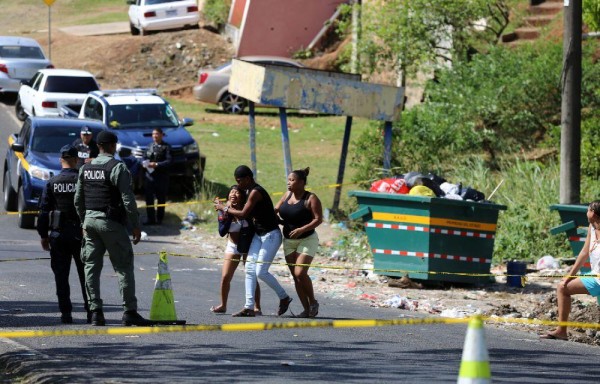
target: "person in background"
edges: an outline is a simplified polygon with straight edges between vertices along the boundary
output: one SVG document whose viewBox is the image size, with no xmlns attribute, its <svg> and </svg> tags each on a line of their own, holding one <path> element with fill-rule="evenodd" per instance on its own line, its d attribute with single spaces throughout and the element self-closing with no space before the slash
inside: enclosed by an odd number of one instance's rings
<svg viewBox="0 0 600 384">
<path fill-rule="evenodd" d="M 144 159 L 142 164 L 146 170 L 144 178 L 144 186 L 146 205 L 147 220 L 143 225 L 161 225 L 164 217 L 166 198 L 169 185 L 169 167 L 172 161 L 170 145 L 163 141 L 164 135 L 162 129 L 157 127 L 153 129 L 152 134 L 153 143 L 149 145 L 144 154 Z M 158 205 L 155 210 L 155 197 Z"/>
<path fill-rule="evenodd" d="M 121 323 L 126 326 L 134 325 L 141 326 L 153 325 L 154 323 L 143 318 L 137 311 L 137 299 L 135 293 L 134 262 L 133 250 L 127 229 L 127 223 L 132 224 L 133 244 L 137 244 L 141 237 L 141 232 L 135 197 L 132 188 L 131 175 L 123 162 L 114 159 L 118 139 L 116 135 L 108 131 L 98 133 L 97 140 L 100 152 L 97 158 L 80 168 L 75 195 L 75 207 L 82 223 L 84 242 L 81 255 L 85 271 L 87 293 L 92 314 L 90 323 L 94 326 L 104 326 L 106 323 L 103 311 L 103 302 L 100 296 L 100 279 L 105 254 L 108 250 L 109 258 L 117 275 L 124 311 Z"/>
<path fill-rule="evenodd" d="M 217 306 L 213 306 L 210 310 L 215 313 L 225 313 L 227 309 L 227 304 L 231 281 L 240 261 L 246 262 L 247 252 L 239 252 L 238 247 L 242 230 L 253 226 L 250 220 L 241 219 L 218 210 L 219 235 L 223 236 L 228 236 L 228 240 L 225 252 L 225 256 L 223 264 L 221 282 L 221 304 Z M 242 210 L 246 201 L 246 193 L 236 185 L 233 185 L 230 190 L 226 207 Z M 255 294 L 255 300 L 254 311 L 256 315 L 261 315 L 260 300 L 260 288 L 257 283 Z"/>
<path fill-rule="evenodd" d="M 40 202 L 40 211 L 37 223 L 37 231 L 40 236 L 43 250 L 50 252 L 51 268 L 54 274 L 59 307 L 61 314 L 61 322 L 65 324 L 73 324 L 72 311 L 73 307 L 70 298 L 70 289 L 69 280 L 71 261 L 74 260 L 78 275 L 85 309 L 88 314 L 87 318 L 88 324 L 91 320 L 85 286 L 85 277 L 83 264 L 80 256 L 82 241 L 82 237 L 80 221 L 74 206 L 74 196 L 78 173 L 76 167 L 78 160 L 78 151 L 72 146 L 68 145 L 61 148 L 61 172 L 50 179 L 44 188 Z"/>
<path fill-rule="evenodd" d="M 558 311 L 558 322 L 567 322 L 571 309 L 571 296 L 578 294 L 588 294 L 597 298 L 600 303 L 600 258 L 600 200 L 596 200 L 589 204 L 586 215 L 589 223 L 588 233 L 584 244 L 575 262 L 571 268 L 568 274 L 558 285 L 557 289 Z M 558 326 L 555 330 L 540 336 L 543 339 L 551 339 L 568 340 L 567 326 Z M 591 272 L 586 276 L 574 277 L 589 257 L 591 268 Z"/>
<path fill-rule="evenodd" d="M 99 150 L 96 142 L 93 138 L 93 132 L 87 126 L 83 126 L 80 132 L 80 138 L 75 140 L 72 144 L 78 152 L 78 157 L 77 170 L 84 164 L 90 161 L 98 156 Z"/>
<path fill-rule="evenodd" d="M 238 317 L 254 317 L 255 293 L 258 277 L 274 290 L 279 298 L 278 316 L 283 315 L 287 311 L 292 300 L 273 275 L 268 271 L 275 256 L 281 244 L 282 237 L 278 222 L 270 196 L 264 188 L 255 182 L 252 170 L 245 165 L 239 165 L 234 172 L 234 176 L 239 188 L 249 191 L 247 202 L 241 210 L 230 207 L 216 199 L 214 208 L 239 218 L 252 218 L 256 233 L 253 238 L 247 258 L 245 286 L 246 296 L 246 302 L 243 309 L 231 316 Z"/>
<path fill-rule="evenodd" d="M 312 282 L 308 274 L 308 270 L 318 249 L 319 239 L 315 230 L 323 221 L 322 205 L 318 197 L 305 189 L 310 168 L 295 170 L 288 175 L 287 186 L 289 192 L 285 193 L 275 207 L 275 211 L 281 217 L 283 226 L 283 243 L 285 258 L 294 279 L 296 291 L 304 309 L 297 317 L 316 317 L 319 310 L 319 302 L 315 299 Z"/>
</svg>

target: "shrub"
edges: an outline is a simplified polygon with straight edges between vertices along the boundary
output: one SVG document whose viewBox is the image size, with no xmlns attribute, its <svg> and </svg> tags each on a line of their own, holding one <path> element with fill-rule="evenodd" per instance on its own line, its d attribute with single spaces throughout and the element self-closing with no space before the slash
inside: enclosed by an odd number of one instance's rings
<svg viewBox="0 0 600 384">
<path fill-rule="evenodd" d="M 203 12 L 206 21 L 218 27 L 222 26 L 227 22 L 230 8 L 231 8 L 231 0 L 206 0 L 204 5 Z"/>
</svg>

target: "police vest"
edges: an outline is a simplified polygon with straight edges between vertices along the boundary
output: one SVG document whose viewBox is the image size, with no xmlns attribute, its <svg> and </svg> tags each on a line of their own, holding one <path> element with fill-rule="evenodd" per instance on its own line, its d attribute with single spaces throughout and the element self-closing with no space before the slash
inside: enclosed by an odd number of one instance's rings
<svg viewBox="0 0 600 384">
<path fill-rule="evenodd" d="M 49 189 L 53 196 L 56 202 L 56 210 L 61 212 L 61 216 L 68 220 L 74 221 L 78 223 L 79 219 L 74 204 L 74 197 L 76 188 L 76 184 L 78 175 L 74 172 L 68 173 L 61 173 L 54 177 L 49 182 Z"/>
<path fill-rule="evenodd" d="M 104 164 L 97 164 L 87 163 L 82 168 L 83 184 L 85 209 L 106 212 L 110 209 L 124 209 L 120 192 L 117 187 L 112 184 L 110 180 L 110 175 L 113 168 L 121 162 L 113 158 Z"/>
</svg>

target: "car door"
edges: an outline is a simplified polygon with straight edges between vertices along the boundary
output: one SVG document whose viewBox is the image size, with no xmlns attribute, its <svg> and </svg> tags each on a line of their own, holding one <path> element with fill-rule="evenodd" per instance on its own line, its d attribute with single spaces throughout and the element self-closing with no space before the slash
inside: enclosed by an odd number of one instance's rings
<svg viewBox="0 0 600 384">
<path fill-rule="evenodd" d="M 128 12 L 130 22 L 137 28 L 139 27 L 140 11 L 143 0 L 136 0 L 134 4 L 130 5 Z"/>
<path fill-rule="evenodd" d="M 83 116 L 80 117 L 88 119 L 98 120 L 103 121 L 103 112 L 102 103 L 93 97 L 88 97 L 81 109 Z"/>
<path fill-rule="evenodd" d="M 19 92 L 19 96 L 21 103 L 22 108 L 24 109 L 27 114 L 31 116 L 33 112 L 35 96 L 37 92 L 44 77 L 42 73 L 38 72 L 32 79 L 28 85 L 24 84 L 21 86 L 21 90 Z"/>
</svg>

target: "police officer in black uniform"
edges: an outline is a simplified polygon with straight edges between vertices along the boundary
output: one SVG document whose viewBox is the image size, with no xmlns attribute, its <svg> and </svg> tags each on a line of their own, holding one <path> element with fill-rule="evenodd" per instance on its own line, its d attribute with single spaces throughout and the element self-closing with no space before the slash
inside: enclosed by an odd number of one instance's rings
<svg viewBox="0 0 600 384">
<path fill-rule="evenodd" d="M 91 320 L 85 286 L 84 267 L 80 256 L 82 241 L 82 232 L 79 219 L 74 204 L 74 197 L 78 173 L 76 166 L 78 159 L 78 150 L 72 146 L 68 145 L 61 148 L 61 156 L 60 160 L 62 168 L 61 172 L 49 180 L 43 192 L 40 204 L 40 212 L 38 218 L 37 230 L 41 238 L 41 244 L 44 250 L 50 251 L 51 259 L 51 267 L 55 277 L 56 290 L 62 323 L 68 324 L 73 323 L 69 279 L 71 259 L 74 259 L 78 274 L 85 308 L 88 313 L 88 324 Z"/>
<path fill-rule="evenodd" d="M 155 202 L 155 196 L 158 205 L 165 204 L 169 181 L 169 167 L 172 162 L 170 145 L 163 141 L 164 134 L 161 128 L 154 128 L 152 133 L 153 143 L 149 146 L 144 154 L 143 166 L 146 168 L 144 179 L 144 186 L 146 202 L 147 221 L 143 224 L 148 225 L 162 224 L 165 212 L 165 205 L 154 208 Z"/>
<path fill-rule="evenodd" d="M 99 150 L 96 142 L 93 138 L 93 132 L 87 126 L 83 126 L 80 132 L 80 138 L 75 140 L 72 144 L 77 150 L 79 159 L 77 166 L 78 169 L 84 164 L 91 161 L 92 159 L 97 157 L 99 153 Z"/>
</svg>

